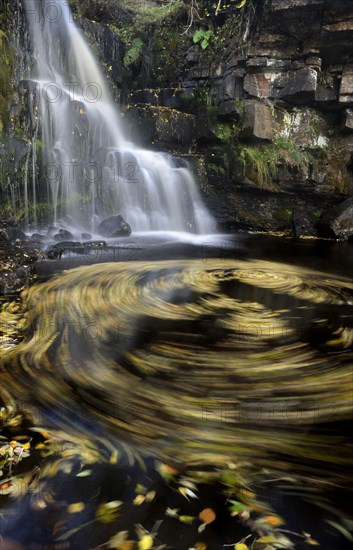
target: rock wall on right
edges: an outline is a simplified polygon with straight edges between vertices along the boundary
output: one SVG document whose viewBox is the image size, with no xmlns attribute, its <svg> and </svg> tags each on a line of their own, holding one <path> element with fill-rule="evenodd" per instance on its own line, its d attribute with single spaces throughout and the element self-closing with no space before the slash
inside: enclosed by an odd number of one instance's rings
<svg viewBox="0 0 353 550">
<path fill-rule="evenodd" d="M 353 3 L 349 0 L 249 0 L 242 11 L 233 7 L 208 13 L 209 18 L 196 22 L 183 37 L 174 20 L 155 27 L 149 40 L 148 58 L 151 68 L 147 76 L 135 66 L 135 78 L 128 101 L 127 114 L 130 120 L 146 117 L 178 120 L 178 132 L 169 132 L 167 141 L 155 123 L 153 135 L 146 138 L 153 146 L 194 157 L 194 163 L 203 167 L 202 189 L 207 203 L 222 227 L 249 230 L 282 231 L 300 236 L 316 236 L 322 233 L 321 217 L 353 194 Z M 212 35 L 206 46 L 194 41 L 195 32 L 211 29 Z M 136 139 L 136 127 L 132 123 L 131 131 Z M 177 43 L 177 52 L 167 44 Z M 337 238 L 350 232 L 344 231 Z"/>
</svg>

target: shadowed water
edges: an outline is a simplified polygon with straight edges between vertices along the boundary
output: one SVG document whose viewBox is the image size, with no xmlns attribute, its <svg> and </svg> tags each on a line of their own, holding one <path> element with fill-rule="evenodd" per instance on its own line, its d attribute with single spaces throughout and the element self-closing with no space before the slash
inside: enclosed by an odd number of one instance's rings
<svg viewBox="0 0 353 550">
<path fill-rule="evenodd" d="M 228 242 L 227 254 L 218 257 L 216 248 L 207 250 L 194 244 L 194 259 L 156 260 L 145 248 L 145 261 L 111 262 L 72 269 L 27 291 L 29 338 L 9 353 L 2 372 L 4 402 L 27 404 L 34 416 L 34 423 L 88 447 L 95 444 L 103 454 L 119 449 L 118 471 L 107 475 L 121 480 L 135 461 L 132 492 L 126 495 L 116 480 L 113 501 L 125 494 L 119 529 L 132 529 L 128 537 L 137 537 L 134 530 L 140 510 L 131 510 L 139 475 L 158 486 L 155 476 L 162 464 L 172 465 L 175 478 L 181 476 L 199 486 L 201 500 L 175 502 L 175 490 L 143 518 L 150 530 L 158 519 L 170 526 L 171 538 L 162 526 L 157 540 L 171 548 L 188 549 L 199 540 L 216 549 L 241 539 L 239 519 L 226 520 L 226 495 L 243 501 L 249 491 L 267 499 L 285 518 L 290 529 L 314 533 L 323 548 L 330 550 L 348 547 L 335 528 L 324 520 L 331 519 L 336 509 L 340 520 L 348 511 L 344 495 L 352 486 L 352 443 L 348 425 L 352 418 L 353 280 L 341 274 L 337 263 L 324 269 L 323 251 L 330 255 L 329 247 L 310 246 L 310 261 L 319 268 L 304 266 L 305 243 L 300 256 L 289 242 L 259 240 L 256 246 L 244 238 L 241 244 Z M 165 516 L 166 509 L 174 504 L 182 515 L 209 505 L 217 509 L 223 523 L 205 529 L 204 535 Z M 285 261 L 261 259 L 259 250 L 276 257 L 276 247 L 287 247 Z M 108 528 L 96 527 L 94 538 L 96 546 L 113 534 Z M 73 548 L 86 548 L 81 538 L 72 538 Z M 142 473 L 140 456 L 148 469 Z M 313 503 L 319 505 L 319 512 L 314 512 Z M 27 536 L 36 537 L 27 527 Z M 307 509 L 305 498 L 313 504 Z M 276 487 L 274 495 L 267 487 Z M 102 488 L 102 478 L 95 483 Z M 293 500 L 291 494 L 302 496 Z M 184 244 L 184 254 L 190 253 Z"/>
</svg>

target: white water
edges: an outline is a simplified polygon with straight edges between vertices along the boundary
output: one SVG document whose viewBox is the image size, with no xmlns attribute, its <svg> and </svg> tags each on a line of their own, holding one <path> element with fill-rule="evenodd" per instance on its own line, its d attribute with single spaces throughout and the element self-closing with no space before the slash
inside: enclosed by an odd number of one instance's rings
<svg viewBox="0 0 353 550">
<path fill-rule="evenodd" d="M 131 226 L 133 231 L 186 231 L 200 234 L 211 233 L 215 228 L 214 221 L 202 203 L 194 177 L 187 166 L 177 167 L 171 155 L 139 149 L 125 139 L 122 131 L 119 111 L 110 98 L 106 85 L 95 60 L 82 35 L 74 23 L 66 0 L 25 0 L 26 10 L 36 68 L 32 77 L 39 85 L 41 130 L 44 164 L 47 169 L 48 193 L 52 201 L 55 222 L 63 218 L 73 220 L 95 233 L 100 220 L 108 215 L 120 213 Z"/>
</svg>

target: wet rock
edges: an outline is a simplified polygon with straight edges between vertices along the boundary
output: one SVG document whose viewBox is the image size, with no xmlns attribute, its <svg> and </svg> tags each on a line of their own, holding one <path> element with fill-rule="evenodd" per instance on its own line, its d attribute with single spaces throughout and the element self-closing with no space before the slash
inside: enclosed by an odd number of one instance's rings
<svg viewBox="0 0 353 550">
<path fill-rule="evenodd" d="M 306 236 L 315 236 L 317 233 L 316 227 L 315 229 L 316 220 L 312 213 L 303 208 L 303 209 L 294 210 L 292 216 L 292 225 L 293 235 L 297 237 Z"/>
<path fill-rule="evenodd" d="M 92 239 L 92 235 L 89 233 L 84 233 L 86 232 L 82 233 L 81 234 L 81 238 L 82 240 L 86 240 L 88 241 Z"/>
<path fill-rule="evenodd" d="M 53 245 L 49 245 L 46 251 L 46 254 L 49 259 L 60 259 L 63 253 L 68 252 L 73 252 L 77 254 L 84 254 L 92 249 L 100 249 L 106 247 L 106 241 L 91 241 L 87 243 L 83 243 L 74 241 L 63 241 Z"/>
<path fill-rule="evenodd" d="M 58 233 L 54 235 L 54 240 L 58 242 L 65 240 L 69 241 L 74 239 L 74 235 L 69 231 L 64 229 L 60 229 Z"/>
<path fill-rule="evenodd" d="M 327 238 L 334 238 L 347 239 L 353 237 L 353 197 L 343 202 L 331 209 L 323 213 L 318 222 L 317 227 L 319 236 Z"/>
<path fill-rule="evenodd" d="M 47 234 L 49 236 L 53 236 L 58 232 L 59 228 L 53 225 L 52 225 L 48 227 Z"/>
<path fill-rule="evenodd" d="M 38 233 L 33 233 L 31 236 L 31 240 L 35 241 L 39 241 L 41 242 L 46 240 L 48 238 L 44 235 L 42 235 Z"/>
<path fill-rule="evenodd" d="M 98 228 L 98 232 L 103 236 L 108 237 L 112 237 L 129 236 L 131 233 L 131 227 L 124 219 L 121 215 L 116 215 L 105 219 L 101 223 Z"/>
</svg>

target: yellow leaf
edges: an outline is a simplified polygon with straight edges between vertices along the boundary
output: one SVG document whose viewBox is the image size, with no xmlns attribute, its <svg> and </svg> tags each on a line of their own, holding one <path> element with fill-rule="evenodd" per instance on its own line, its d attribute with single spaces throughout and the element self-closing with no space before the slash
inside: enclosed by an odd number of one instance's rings
<svg viewBox="0 0 353 550">
<path fill-rule="evenodd" d="M 85 508 L 85 504 L 82 502 L 76 502 L 78 503 L 73 503 L 69 505 L 67 509 L 68 513 L 72 514 L 74 513 L 78 513 L 82 512 Z"/>
<path fill-rule="evenodd" d="M 133 504 L 138 506 L 142 504 L 146 499 L 147 498 L 143 495 L 137 495 L 133 501 Z"/>
<path fill-rule="evenodd" d="M 179 519 L 180 521 L 184 523 L 188 524 L 192 523 L 195 518 L 193 516 L 181 515 L 180 514 Z"/>
<path fill-rule="evenodd" d="M 313 539 L 310 537 L 305 540 L 306 544 L 307 544 L 314 546 L 320 546 L 320 544 L 314 539 Z"/>
<path fill-rule="evenodd" d="M 234 550 L 249 550 L 248 546 L 246 544 L 242 543 L 238 543 L 234 545 Z"/>
<path fill-rule="evenodd" d="M 257 543 L 261 543 L 265 544 L 270 543 L 277 542 L 277 538 L 271 535 L 267 536 L 264 536 L 257 539 L 256 540 Z"/>
<path fill-rule="evenodd" d="M 118 451 L 116 450 L 114 450 L 111 455 L 110 460 L 110 464 L 117 464 L 118 462 Z"/>
<path fill-rule="evenodd" d="M 118 508 L 122 505 L 122 501 L 111 501 L 109 502 L 100 504 L 96 511 L 96 519 L 102 523 L 110 523 L 116 520 L 118 516 Z"/>
<path fill-rule="evenodd" d="M 195 550 L 207 550 L 207 545 L 203 542 L 196 542 L 195 546 Z"/>
<path fill-rule="evenodd" d="M 199 517 L 200 520 L 207 525 L 213 522 L 216 518 L 216 514 L 213 509 L 209 508 L 206 508 L 200 512 Z"/>
<path fill-rule="evenodd" d="M 138 544 L 138 546 L 139 550 L 149 550 L 153 547 L 154 539 L 153 541 L 153 536 L 150 534 L 145 534 L 147 535 L 143 535 Z"/>
</svg>

